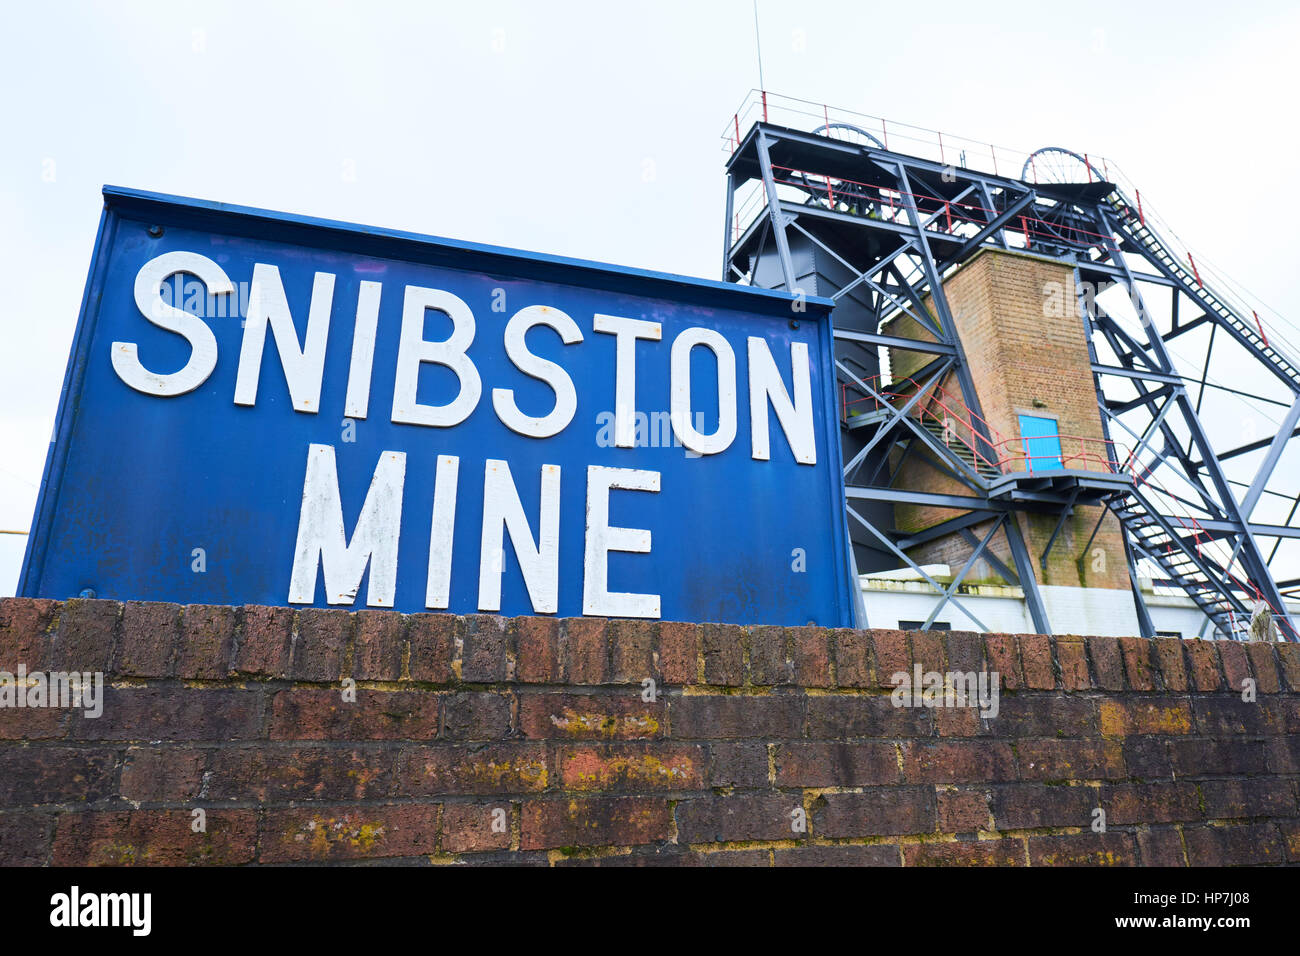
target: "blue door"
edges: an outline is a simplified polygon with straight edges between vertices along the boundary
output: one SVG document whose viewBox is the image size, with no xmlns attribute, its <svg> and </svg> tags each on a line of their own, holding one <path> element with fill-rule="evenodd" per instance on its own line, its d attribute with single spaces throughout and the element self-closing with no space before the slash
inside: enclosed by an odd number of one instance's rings
<svg viewBox="0 0 1300 956">
<path fill-rule="evenodd" d="M 1058 423 L 1055 419 L 1026 415 L 1019 415 L 1019 426 L 1026 459 L 1026 468 L 1029 472 L 1063 468 Z"/>
</svg>

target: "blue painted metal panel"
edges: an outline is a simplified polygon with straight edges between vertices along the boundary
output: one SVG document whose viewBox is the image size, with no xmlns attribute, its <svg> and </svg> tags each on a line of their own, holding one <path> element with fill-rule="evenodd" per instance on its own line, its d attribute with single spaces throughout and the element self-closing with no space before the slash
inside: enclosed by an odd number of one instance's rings
<svg viewBox="0 0 1300 956">
<path fill-rule="evenodd" d="M 1018 416 L 1021 436 L 1027 461 L 1027 470 L 1032 472 L 1063 468 L 1058 422 L 1049 418 L 1022 414 Z"/>
<path fill-rule="evenodd" d="M 809 298 L 799 312 L 784 293 L 108 187 L 106 201 L 20 586 L 21 595 L 67 599 L 89 588 L 100 597 L 222 604 L 287 604 L 309 443 L 334 447 L 346 532 L 351 536 L 381 451 L 403 451 L 406 462 L 395 606 L 399 611 L 423 611 L 437 455 L 460 456 L 449 610 L 477 611 L 484 461 L 506 459 L 536 536 L 542 465 L 561 466 L 558 616 L 581 615 L 587 465 L 660 471 L 661 492 L 611 491 L 611 524 L 651 530 L 650 554 L 609 553 L 609 590 L 661 594 L 663 619 L 749 623 L 851 625 L 853 610 L 832 368 L 829 300 Z M 133 282 L 142 265 L 166 251 L 198 252 L 218 263 L 236 284 L 250 282 L 255 262 L 278 266 L 300 343 L 305 333 L 314 272 L 336 275 L 319 413 L 294 411 L 274 339 L 268 332 L 255 406 L 233 404 L 242 333 L 240 316 L 212 316 L 213 300 L 185 302 L 185 310 L 203 314 L 219 345 L 215 370 L 198 389 L 169 399 L 143 394 L 124 385 L 109 361 L 111 342 L 136 342 L 142 365 L 158 373 L 177 371 L 191 355 L 186 339 L 146 322 L 133 298 Z M 661 322 L 663 340 L 637 342 L 637 408 L 650 412 L 670 409 L 669 355 L 673 338 L 690 326 L 720 331 L 736 354 L 738 431 L 720 454 L 695 457 L 679 445 L 615 448 L 601 441 L 602 414 L 614 408 L 615 337 L 591 329 L 596 312 Z M 448 429 L 390 422 L 404 287 L 410 285 L 449 290 L 471 306 L 478 326 L 469 354 L 483 379 L 482 397 L 466 421 Z M 577 413 L 566 429 L 550 439 L 525 438 L 502 425 L 491 404 L 493 387 L 513 388 L 523 411 L 544 416 L 555 403 L 550 387 L 519 372 L 504 352 L 502 333 L 511 314 L 529 305 L 548 305 L 573 317 L 585 339 L 567 347 L 551 329 L 533 329 L 526 340 L 531 351 L 566 368 L 577 388 Z M 796 464 L 780 423 L 770 408 L 771 461 L 751 458 L 746 337 L 766 340 L 788 391 L 791 387 L 791 343 L 805 342 L 810 352 L 817 464 Z M 343 410 L 359 285 L 364 279 L 383 283 L 368 415 L 345 441 Z M 710 433 L 718 420 L 716 366 L 705 349 L 691 353 L 693 405 Z M 507 542 L 500 610 L 507 615 L 533 613 L 521 571 Z M 439 405 L 454 397 L 458 382 L 446 368 L 425 364 L 420 377 L 420 402 Z M 433 342 L 447 336 L 451 322 L 430 311 L 424 336 Z M 195 548 L 203 548 L 205 571 L 195 571 Z M 365 607 L 368 582 L 363 582 L 354 607 Z M 316 606 L 327 607 L 318 578 Z"/>
</svg>

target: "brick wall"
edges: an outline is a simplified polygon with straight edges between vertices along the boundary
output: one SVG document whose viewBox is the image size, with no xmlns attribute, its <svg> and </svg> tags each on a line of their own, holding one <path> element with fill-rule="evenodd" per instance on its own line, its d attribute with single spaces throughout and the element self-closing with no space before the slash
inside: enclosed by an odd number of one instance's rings
<svg viewBox="0 0 1300 956">
<path fill-rule="evenodd" d="M 538 864 L 1160 864 L 1300 862 L 1300 646 L 1166 640 L 920 633 L 474 616 L 7 599 L 0 603 L 0 670 L 101 670 L 112 676 L 101 718 L 75 711 L 0 709 L 0 863 L 511 862 Z M 888 695 L 889 675 L 914 662 L 929 670 L 997 670 L 1004 685 L 998 717 L 982 721 L 972 710 L 896 708 Z M 1247 676 L 1258 682 L 1258 701 L 1245 703 L 1238 689 Z M 1090 830 L 1096 807 L 1108 814 L 1105 834 Z M 791 829 L 796 808 L 806 816 L 806 833 Z M 344 701 L 345 677 L 356 682 L 355 702 Z M 646 700 L 645 679 L 656 680 L 657 700 Z M 195 832 L 196 808 L 206 815 L 205 832 Z"/>
</svg>

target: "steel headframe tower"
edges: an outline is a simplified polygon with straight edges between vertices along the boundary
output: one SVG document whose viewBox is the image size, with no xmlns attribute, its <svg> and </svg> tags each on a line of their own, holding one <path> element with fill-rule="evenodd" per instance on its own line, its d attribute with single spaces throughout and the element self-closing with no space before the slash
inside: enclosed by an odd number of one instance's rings
<svg viewBox="0 0 1300 956">
<path fill-rule="evenodd" d="M 1239 637 L 1265 604 L 1284 639 L 1298 639 L 1282 596 L 1300 580 L 1279 581 L 1269 566 L 1299 534 L 1296 493 L 1273 488 L 1279 460 L 1300 425 L 1300 362 L 1221 281 L 1212 289 L 1205 263 L 1196 261 L 1112 164 L 1052 147 L 1008 159 L 1008 151 L 982 145 L 984 172 L 939 133 L 937 159 L 908 153 L 934 153 L 934 137 L 911 133 L 905 153 L 888 149 L 889 133 L 903 141 L 898 125 L 854 114 L 853 122 L 832 122 L 830 110 L 800 101 L 788 126 L 769 121 L 770 94 L 761 94 L 761 115 L 743 132 L 741 112 L 727 125 L 725 279 L 835 298 L 836 379 L 840 387 L 848 518 L 858 571 L 909 567 L 933 588 L 936 599 L 925 628 L 950 601 L 982 628 L 958 589 L 981 557 L 1009 584 L 1021 587 L 1035 628 L 1053 633 L 1038 582 L 1067 517 L 1085 505 L 1118 519 L 1140 630 L 1155 635 L 1138 580 L 1139 565 L 1160 585 L 1184 590 L 1222 637 Z M 989 249 L 1052 259 L 1072 271 L 1076 301 L 1068 311 L 1083 328 L 1104 440 L 1048 469 L 1035 468 L 1028 444 L 1005 440 L 988 425 L 944 283 L 974 255 Z M 965 564 L 943 585 L 908 553 L 942 536 L 958 536 L 969 544 Z M 920 459 L 942 472 L 960 494 L 903 486 L 909 461 Z M 1280 413 L 1257 439 L 1223 400 L 1244 400 Z M 895 526 L 898 506 L 945 510 L 953 515 L 918 531 Z M 1018 518 L 1027 512 L 1056 525 L 1041 554 L 1031 553 Z M 1264 500 L 1280 519 L 1262 523 Z M 1214 371 L 1231 373 L 1231 385 L 1216 380 Z"/>
</svg>

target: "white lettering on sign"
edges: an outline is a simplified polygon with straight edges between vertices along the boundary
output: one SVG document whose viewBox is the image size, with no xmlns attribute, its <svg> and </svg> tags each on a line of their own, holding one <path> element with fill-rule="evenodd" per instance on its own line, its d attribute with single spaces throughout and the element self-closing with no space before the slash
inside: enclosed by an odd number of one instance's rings
<svg viewBox="0 0 1300 956">
<path fill-rule="evenodd" d="M 344 413 L 345 417 L 353 419 L 365 419 L 368 413 L 369 397 L 382 284 L 374 281 L 360 281 Z"/>
<path fill-rule="evenodd" d="M 609 524 L 609 493 L 611 489 L 660 492 L 660 473 L 655 471 L 594 466 L 588 466 L 587 509 L 584 567 L 583 611 L 585 615 L 655 618 L 660 616 L 660 595 L 619 592 L 610 592 L 608 588 L 608 552 L 615 551 L 645 554 L 651 552 L 651 534 L 650 530 L 614 527 Z"/>
<path fill-rule="evenodd" d="M 534 611 L 538 613 L 554 613 L 558 608 L 559 548 L 560 465 L 545 464 L 541 470 L 541 499 L 538 536 L 535 543 L 508 464 L 505 460 L 488 459 L 485 465 L 478 601 L 478 609 L 484 611 L 500 611 L 501 579 L 504 566 L 503 530 L 508 531 Z"/>
<path fill-rule="evenodd" d="M 328 604 L 353 604 L 368 564 L 370 570 L 366 605 L 392 608 L 395 594 L 399 535 L 406 461 L 404 452 L 382 451 L 350 542 L 345 534 L 334 447 L 311 443 L 309 447 L 288 603 L 313 604 L 318 567 L 322 568 Z"/>
<path fill-rule="evenodd" d="M 793 401 L 785 388 L 767 342 L 762 338 L 751 336 L 747 341 L 749 374 L 752 457 L 756 460 L 770 460 L 768 406 L 770 402 L 798 463 L 812 465 L 816 463 L 815 436 L 807 343 L 795 342 L 791 344 L 792 377 L 795 395 Z"/>
<path fill-rule="evenodd" d="M 635 340 L 660 341 L 662 336 L 661 323 L 602 314 L 595 314 L 593 321 L 593 331 L 616 335 L 615 408 L 615 447 L 631 448 L 637 445 L 634 425 L 636 409 L 635 404 Z"/>
<path fill-rule="evenodd" d="M 564 312 L 544 306 L 530 306 L 515 314 L 507 325 L 504 335 L 505 352 L 519 370 L 548 384 L 556 394 L 555 407 L 544 417 L 530 417 L 521 412 L 515 402 L 513 389 L 499 388 L 492 390 L 493 405 L 499 419 L 511 430 L 530 437 L 543 438 L 558 434 L 570 423 L 577 409 L 577 394 L 572 380 L 563 367 L 530 353 L 525 342 L 525 332 L 536 326 L 546 326 L 556 331 L 566 345 L 582 342 L 583 336 L 575 322 Z"/>
<path fill-rule="evenodd" d="M 458 456 L 439 456 L 436 472 L 426 585 L 426 607 L 432 609 L 445 609 L 449 606 L 451 563 L 454 534 L 455 509 L 458 485 L 459 465 Z"/>
<path fill-rule="evenodd" d="M 333 274 L 317 272 L 314 279 L 305 342 L 300 346 L 278 268 L 258 262 L 254 268 L 236 381 L 234 403 L 249 407 L 256 403 L 267 325 L 271 329 L 295 411 L 318 413 L 335 278 Z"/>
<path fill-rule="evenodd" d="M 318 579 L 323 578 L 327 604 L 353 605 L 368 572 L 367 606 L 394 606 L 407 455 L 390 449 L 381 452 L 356 520 L 345 523 L 334 446 L 312 443 L 308 447 L 288 603 L 314 604 Z M 484 391 L 479 371 L 469 353 L 477 332 L 474 312 L 464 300 L 449 291 L 411 285 L 404 288 L 396 359 L 380 374 L 393 373 L 392 423 L 442 428 L 456 427 L 474 412 Z M 560 576 L 560 465 L 541 466 L 537 514 L 527 514 L 508 461 L 485 457 L 477 585 L 478 610 L 500 611 L 507 535 L 534 613 L 557 614 Z M 235 381 L 234 404 L 255 407 L 268 330 L 272 336 L 293 409 L 313 415 L 319 412 L 336 277 L 323 271 L 315 273 L 301 342 L 278 266 L 255 262 Z M 141 363 L 136 342 L 112 342 L 110 363 L 120 380 L 136 391 L 164 398 L 190 393 L 209 379 L 218 363 L 218 340 L 201 316 L 164 301 L 161 285 L 174 274 L 196 275 L 211 296 L 233 293 L 235 285 L 219 264 L 197 253 L 175 251 L 159 255 L 143 265 L 134 280 L 134 303 L 148 322 L 185 339 L 191 350 L 183 368 L 169 373 L 152 372 Z M 684 329 L 672 341 L 668 356 L 669 420 L 676 439 L 695 455 L 717 455 L 732 446 L 738 431 L 737 363 L 733 348 L 721 331 L 697 326 Z M 651 530 L 610 525 L 612 492 L 659 493 L 660 471 L 590 465 L 587 470 L 582 612 L 589 615 L 659 618 L 661 595 L 610 590 L 609 552 L 650 554 Z M 526 438 L 547 439 L 572 425 L 578 406 L 578 391 L 567 369 L 529 349 L 527 334 L 536 327 L 550 328 L 567 348 L 581 346 L 585 338 L 575 319 L 559 309 L 539 304 L 519 309 L 504 327 L 503 351 L 514 369 L 548 386 L 555 398 L 545 415 L 520 409 L 513 387 L 492 388 L 492 410 L 505 427 Z M 798 465 L 816 465 L 817 455 L 809 348 L 803 341 L 789 344 L 790 389 L 766 338 L 748 336 L 746 354 L 752 460 L 771 460 L 770 416 L 774 415 Z M 659 321 L 594 313 L 592 331 L 614 337 L 614 448 L 638 447 L 636 398 L 637 344 L 663 341 Z M 437 455 L 432 498 L 424 606 L 438 611 L 450 607 L 461 457 Z M 383 288 L 379 281 L 359 281 L 343 412 L 352 429 L 368 416 Z M 716 365 L 718 421 L 712 433 L 704 433 L 705 413 L 694 411 L 691 378 L 693 351 L 705 348 Z M 423 404 L 418 398 L 420 371 L 427 364 L 441 365 L 455 375 L 457 394 L 444 404 Z M 438 342 L 425 339 L 425 322 L 431 310 L 451 322 L 451 333 Z"/>
<path fill-rule="evenodd" d="M 111 345 L 111 363 L 119 378 L 131 388 L 146 394 L 167 397 L 185 394 L 201 386 L 214 370 L 218 356 L 217 341 L 212 331 L 201 318 L 165 302 L 161 296 L 161 283 L 174 274 L 189 273 L 200 277 L 211 295 L 228 294 L 234 291 L 234 284 L 221 267 L 210 259 L 195 253 L 177 251 L 163 254 L 149 261 L 139 270 L 134 283 L 134 300 L 141 314 L 155 326 L 181 335 L 190 344 L 191 354 L 185 365 L 178 372 L 164 374 L 148 371 L 139 361 L 136 343 L 115 341 Z"/>
<path fill-rule="evenodd" d="M 454 426 L 465 420 L 476 407 L 482 388 L 478 371 L 466 353 L 475 336 L 475 318 L 470 308 L 463 300 L 449 292 L 408 285 L 405 294 L 391 418 L 392 422 L 444 427 Z M 459 390 L 455 399 L 446 405 L 430 406 L 417 402 L 419 368 L 422 363 L 442 364 L 454 372 L 459 382 Z M 443 312 L 454 323 L 450 338 L 440 342 L 427 342 L 422 336 L 426 312 L 429 308 Z"/>
<path fill-rule="evenodd" d="M 735 357 L 730 345 L 722 334 L 712 329 L 695 327 L 684 330 L 674 341 L 671 351 L 671 421 L 675 433 L 684 446 L 702 455 L 716 454 L 728 448 L 736 436 L 737 423 Z M 719 422 L 714 434 L 704 435 L 691 425 L 690 352 L 696 345 L 705 347 L 714 354 L 717 364 Z"/>
</svg>

